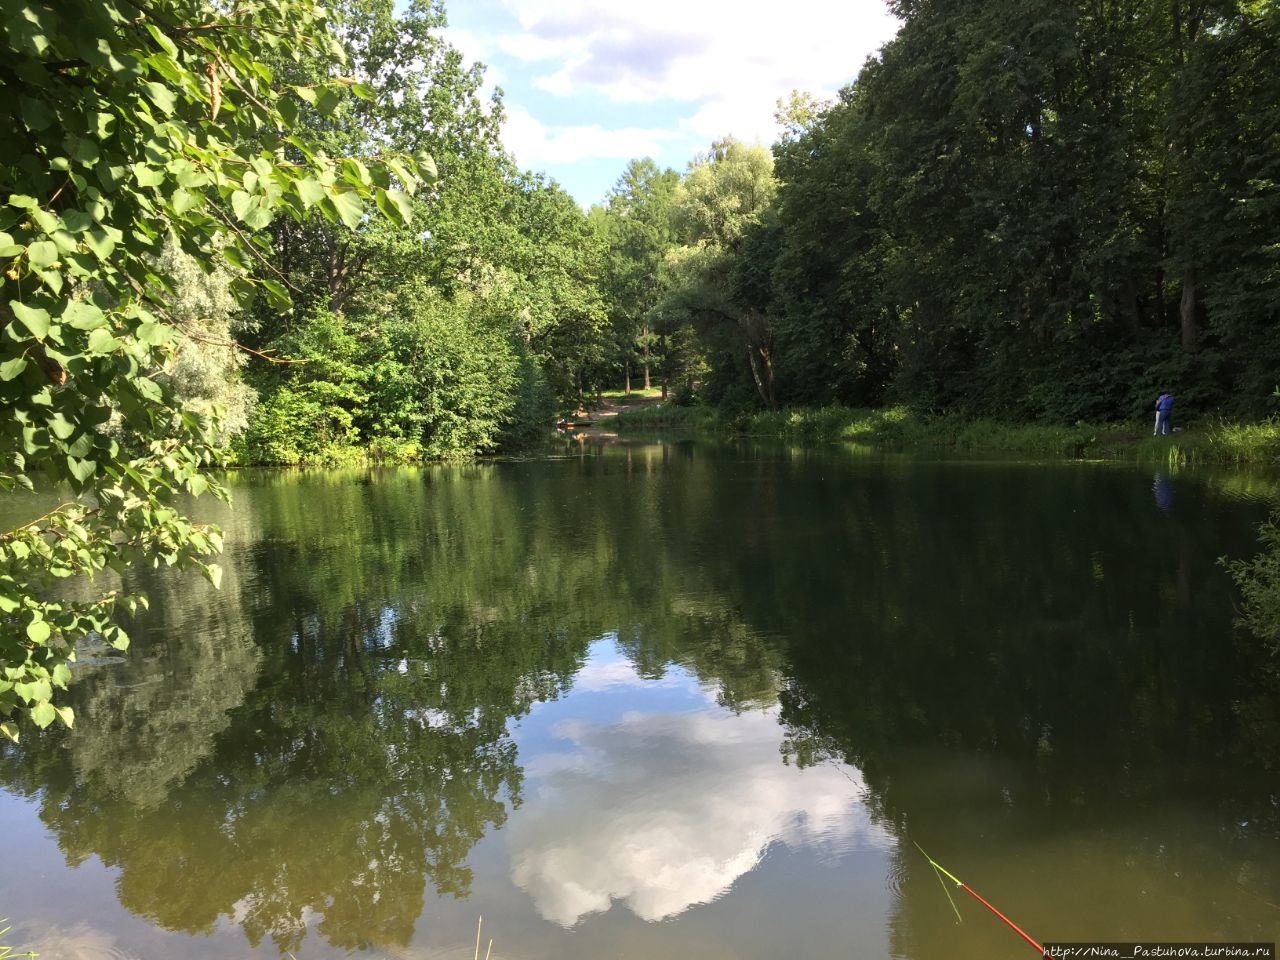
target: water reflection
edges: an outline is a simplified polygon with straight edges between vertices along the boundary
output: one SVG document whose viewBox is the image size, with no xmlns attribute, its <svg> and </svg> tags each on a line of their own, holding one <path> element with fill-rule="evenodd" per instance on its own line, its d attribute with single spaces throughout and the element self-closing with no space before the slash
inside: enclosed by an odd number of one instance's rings
<svg viewBox="0 0 1280 960">
<path fill-rule="evenodd" d="M 1278 680 L 1260 653 L 1232 633 L 1230 587 L 1215 558 L 1252 549 L 1257 508 L 1179 476 L 1177 511 L 1156 511 L 1142 474 L 1110 469 L 914 463 L 822 452 L 630 446 L 569 460 L 344 476 L 268 474 L 240 479 L 229 527 L 224 594 L 191 580 L 141 578 L 155 602 L 126 661 L 84 668 L 73 691 L 78 729 L 0 751 L 4 825 L 36 810 L 51 840 L 26 828 L 14 861 L 39 865 L 0 881 L 0 901 L 20 928 L 149 956 L 438 955 L 465 942 L 478 914 L 508 918 L 504 955 L 572 958 L 621 953 L 771 958 L 804 946 L 805 955 L 1003 955 L 1004 931 L 957 930 L 934 877 L 905 840 L 916 838 L 1045 939 L 1078 939 L 1082 927 L 1121 935 L 1270 937 L 1280 896 L 1280 816 L 1275 798 Z M 70 891 L 85 919 L 69 919 L 57 893 Z"/>
<path fill-rule="evenodd" d="M 1166 471 L 1157 471 L 1154 476 L 1153 485 L 1153 492 L 1157 508 L 1167 513 L 1173 510 L 1174 498 L 1173 485 Z"/>
<path fill-rule="evenodd" d="M 568 927 L 620 900 L 642 920 L 655 921 L 674 917 L 694 905 L 714 901 L 757 865 L 774 842 L 834 857 L 857 841 L 888 844 L 888 834 L 872 824 L 860 803 L 864 789 L 855 772 L 831 765 L 801 770 L 778 763 L 781 734 L 775 710 L 737 714 L 705 705 L 687 712 L 629 712 L 610 722 L 563 719 L 552 730 L 560 748 L 529 760 L 524 767 L 530 786 L 525 805 L 508 830 L 513 881 L 532 896 L 542 917 Z M 609 661 L 583 669 L 593 676 L 622 674 L 621 663 Z"/>
</svg>

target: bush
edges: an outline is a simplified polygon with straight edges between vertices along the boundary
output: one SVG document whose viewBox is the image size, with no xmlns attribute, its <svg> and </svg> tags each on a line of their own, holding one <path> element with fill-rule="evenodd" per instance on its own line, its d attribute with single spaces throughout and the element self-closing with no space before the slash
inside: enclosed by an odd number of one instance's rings
<svg viewBox="0 0 1280 960">
<path fill-rule="evenodd" d="M 1257 556 L 1247 561 L 1231 561 L 1224 557 L 1221 561 L 1241 591 L 1243 603 L 1238 622 L 1255 636 L 1266 643 L 1273 654 L 1280 653 L 1280 513 L 1275 513 L 1259 527 L 1259 541 L 1262 549 Z"/>
</svg>

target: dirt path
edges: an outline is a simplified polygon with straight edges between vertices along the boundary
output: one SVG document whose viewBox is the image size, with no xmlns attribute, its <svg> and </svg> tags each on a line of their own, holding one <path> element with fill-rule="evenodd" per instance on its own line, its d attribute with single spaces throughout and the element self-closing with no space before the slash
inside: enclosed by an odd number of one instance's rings
<svg viewBox="0 0 1280 960">
<path fill-rule="evenodd" d="M 590 421 L 590 424 L 575 425 L 564 432 L 580 440 L 597 442 L 610 442 L 618 440 L 618 433 L 613 428 L 612 421 L 621 411 L 661 403 L 661 396 L 637 393 L 629 397 L 603 398 L 599 405 L 588 411 L 581 411 L 583 421 Z"/>
</svg>

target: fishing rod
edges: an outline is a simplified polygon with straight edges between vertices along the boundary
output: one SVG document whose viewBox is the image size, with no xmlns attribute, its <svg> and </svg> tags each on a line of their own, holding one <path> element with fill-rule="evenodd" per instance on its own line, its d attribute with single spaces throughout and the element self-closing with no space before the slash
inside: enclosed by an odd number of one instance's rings
<svg viewBox="0 0 1280 960">
<path fill-rule="evenodd" d="M 1043 957 L 1044 953 L 1044 947 L 1035 940 L 999 910 L 974 890 L 931 858 L 917 842 L 913 841 L 914 844 L 934 869 L 959 922 L 961 919 L 960 914 L 950 893 L 942 879 L 944 875 L 979 902 L 1030 945 Z"/>
</svg>

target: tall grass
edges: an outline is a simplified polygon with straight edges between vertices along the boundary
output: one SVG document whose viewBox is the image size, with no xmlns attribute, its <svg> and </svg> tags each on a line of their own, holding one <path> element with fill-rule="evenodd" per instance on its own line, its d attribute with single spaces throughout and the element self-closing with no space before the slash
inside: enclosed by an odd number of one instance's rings
<svg viewBox="0 0 1280 960">
<path fill-rule="evenodd" d="M 770 437 L 805 443 L 856 442 L 888 450 L 932 450 L 971 454 L 1000 453 L 1074 459 L 1136 460 L 1143 463 L 1181 465 L 1193 463 L 1280 463 L 1280 420 L 1251 424 L 1221 422 L 1195 425 L 1168 436 L 1152 437 L 1145 423 L 1037 425 L 966 419 L 958 416 L 923 417 L 903 407 L 872 409 L 837 407 L 767 411 L 731 417 L 702 406 L 682 407 L 669 404 L 656 404 L 621 412 L 616 420 L 619 430 L 669 429 L 726 436 Z"/>
</svg>

